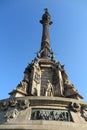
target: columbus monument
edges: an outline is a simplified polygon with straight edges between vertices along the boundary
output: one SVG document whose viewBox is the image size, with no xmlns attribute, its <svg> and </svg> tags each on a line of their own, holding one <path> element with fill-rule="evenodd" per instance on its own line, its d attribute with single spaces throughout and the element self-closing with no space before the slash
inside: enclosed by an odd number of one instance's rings
<svg viewBox="0 0 87 130">
<path fill-rule="evenodd" d="M 75 87 L 70 81 L 66 72 L 63 65 L 58 61 L 55 60 L 54 52 L 50 48 L 50 43 L 49 28 L 52 23 L 50 14 L 49 13 L 47 7 L 40 21 L 42 25 L 42 34 L 41 45 L 39 50 L 37 53 L 35 58 L 28 65 L 25 69 L 24 72 L 24 76 L 22 81 L 9 93 L 10 97 L 6 99 L 0 100 L 0 129 L 5 130 L 19 130 L 17 129 L 24 130 L 74 130 L 87 130 L 87 103 L 82 101 L 83 97 L 80 95 Z"/>
</svg>

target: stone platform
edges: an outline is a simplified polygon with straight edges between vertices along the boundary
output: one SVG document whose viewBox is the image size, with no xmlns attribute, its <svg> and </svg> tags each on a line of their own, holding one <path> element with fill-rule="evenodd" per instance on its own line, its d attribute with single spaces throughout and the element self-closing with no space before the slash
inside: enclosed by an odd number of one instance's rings
<svg viewBox="0 0 87 130">
<path fill-rule="evenodd" d="M 87 124 L 72 123 L 62 122 L 58 122 L 52 121 L 48 122 L 50 121 L 45 121 L 39 120 L 41 121 L 32 121 L 28 122 L 31 124 L 25 125 L 27 124 L 19 125 L 21 124 L 17 125 L 0 125 L 0 129 L 5 130 L 87 130 Z"/>
<path fill-rule="evenodd" d="M 87 114 L 86 110 L 87 106 L 87 103 L 79 100 L 69 98 L 59 97 L 49 97 L 39 96 L 41 97 L 35 96 L 26 96 L 28 97 L 11 98 L 5 99 L 0 101 L 0 130 L 3 129 L 3 130 L 7 129 L 8 130 L 13 129 L 17 129 L 40 130 L 78 130 L 87 130 Z"/>
</svg>

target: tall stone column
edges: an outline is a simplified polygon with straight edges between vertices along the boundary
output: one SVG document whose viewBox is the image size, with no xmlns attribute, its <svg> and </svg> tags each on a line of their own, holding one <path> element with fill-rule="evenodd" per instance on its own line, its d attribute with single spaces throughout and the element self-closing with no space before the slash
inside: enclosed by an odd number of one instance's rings
<svg viewBox="0 0 87 130">
<path fill-rule="evenodd" d="M 52 23 L 52 21 L 50 21 L 51 18 L 47 8 L 46 7 L 45 12 L 42 17 L 42 21 L 41 19 L 40 22 L 43 26 L 42 38 L 41 43 L 41 51 L 40 49 L 41 54 L 41 58 L 46 58 L 50 57 L 50 43 L 49 30 L 49 25 L 53 24 Z"/>
</svg>

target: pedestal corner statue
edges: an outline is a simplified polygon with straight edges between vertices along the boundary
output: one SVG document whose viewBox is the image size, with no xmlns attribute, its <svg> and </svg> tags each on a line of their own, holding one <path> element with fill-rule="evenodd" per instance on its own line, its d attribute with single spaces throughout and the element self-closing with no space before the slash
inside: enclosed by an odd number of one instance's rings
<svg viewBox="0 0 87 130">
<path fill-rule="evenodd" d="M 42 33 L 41 46 L 39 51 L 38 51 L 36 56 L 32 62 L 28 64 L 28 65 L 25 69 L 24 73 L 24 77 L 22 81 L 9 93 L 10 97 L 7 99 L 0 100 L 0 129 L 7 130 L 13 129 L 14 130 L 19 129 L 24 130 L 22 129 L 35 130 L 83 130 L 87 130 L 87 102 L 83 102 L 82 100 L 83 98 L 78 92 L 74 85 L 69 81 L 68 76 L 64 68 L 64 64 L 62 66 L 60 62 L 55 60 L 54 52 L 50 49 L 50 41 L 49 30 L 51 23 L 52 25 L 51 17 L 49 13 L 47 8 L 46 8 L 44 13 L 40 22 L 42 25 L 43 30 Z"/>
</svg>

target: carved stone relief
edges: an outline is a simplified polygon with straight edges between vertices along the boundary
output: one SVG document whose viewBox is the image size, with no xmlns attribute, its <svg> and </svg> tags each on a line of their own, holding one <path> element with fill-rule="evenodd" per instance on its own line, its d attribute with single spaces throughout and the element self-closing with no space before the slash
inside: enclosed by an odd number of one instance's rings
<svg viewBox="0 0 87 130">
<path fill-rule="evenodd" d="M 41 83 L 40 82 L 40 75 L 39 74 L 35 72 L 35 74 L 34 79 L 37 84 Z"/>
<path fill-rule="evenodd" d="M 9 101 L 9 106 L 14 107 L 17 105 L 17 100 L 14 98 L 10 98 Z"/>
<path fill-rule="evenodd" d="M 5 111 L 3 110 L 7 110 L 8 106 L 9 105 L 7 101 L 6 100 L 0 103 L 0 110 Z"/>
<path fill-rule="evenodd" d="M 27 92 L 27 88 L 28 86 L 27 82 L 23 81 L 21 82 L 19 83 L 21 84 L 17 84 L 19 85 L 15 88 L 22 90 L 23 92 Z"/>
<path fill-rule="evenodd" d="M 7 122 L 17 117 L 18 116 L 18 112 L 19 114 L 21 110 L 24 110 L 28 108 L 30 104 L 29 100 L 25 99 L 22 99 L 18 100 L 15 98 L 10 98 L 10 99 L 3 101 L 0 102 L 0 120 L 4 119 L 3 120 L 3 122 Z M 1 120 L 0 122 L 1 124 Z"/>
<path fill-rule="evenodd" d="M 7 122 L 14 118 L 16 118 L 18 114 L 19 113 L 17 109 L 13 109 L 9 108 L 4 114 L 5 121 L 7 121 Z"/>
<path fill-rule="evenodd" d="M 87 120 L 87 106 L 83 105 L 81 109 L 81 115 L 85 120 L 86 122 Z"/>
<path fill-rule="evenodd" d="M 64 110 L 60 110 L 48 109 L 33 109 L 32 112 L 31 119 L 34 120 L 50 120 L 63 121 L 72 121 L 72 119 L 69 111 Z"/>
<path fill-rule="evenodd" d="M 68 80 L 67 79 L 64 83 L 64 94 L 66 97 L 73 96 L 74 94 L 74 99 L 76 97 L 75 94 L 78 93 L 76 89 L 72 83 Z"/>
<path fill-rule="evenodd" d="M 28 100 L 24 99 L 25 100 L 19 100 L 19 108 L 23 109 L 23 110 L 28 108 L 30 103 Z"/>
<path fill-rule="evenodd" d="M 80 112 L 81 110 L 81 105 L 77 103 L 72 103 L 70 104 L 71 110 L 73 110 L 75 112 Z"/>
</svg>

